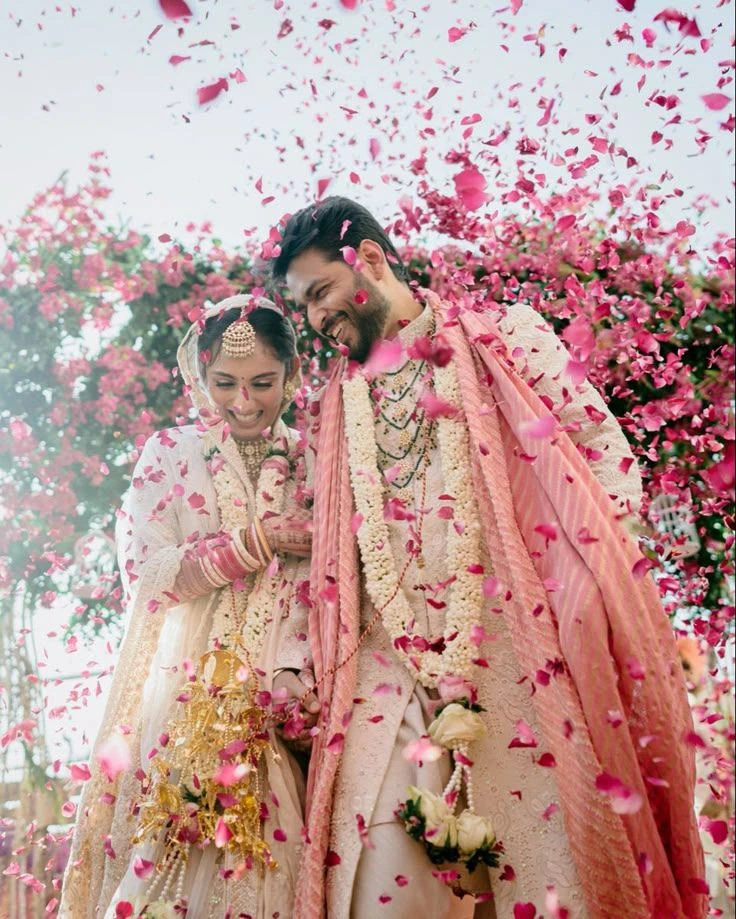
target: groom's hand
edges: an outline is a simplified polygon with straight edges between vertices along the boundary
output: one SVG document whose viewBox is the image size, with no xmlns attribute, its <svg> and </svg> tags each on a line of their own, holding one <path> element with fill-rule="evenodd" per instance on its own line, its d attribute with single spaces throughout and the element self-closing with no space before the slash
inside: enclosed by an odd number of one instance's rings
<svg viewBox="0 0 736 919">
<path fill-rule="evenodd" d="M 307 559 L 311 554 L 312 541 L 311 522 L 308 517 L 295 514 L 285 514 L 283 515 L 275 515 L 262 520 L 261 524 L 265 535 L 272 550 L 276 555 L 286 553 Z"/>
</svg>

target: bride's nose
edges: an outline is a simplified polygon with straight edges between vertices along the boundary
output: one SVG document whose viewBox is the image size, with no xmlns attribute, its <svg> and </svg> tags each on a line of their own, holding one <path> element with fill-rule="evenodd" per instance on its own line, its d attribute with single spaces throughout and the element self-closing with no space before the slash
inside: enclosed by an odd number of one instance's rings
<svg viewBox="0 0 736 919">
<path fill-rule="evenodd" d="M 233 407 L 239 409 L 244 409 L 248 407 L 250 400 L 250 395 L 249 391 L 245 386 L 241 386 L 238 390 L 234 400 L 234 404 Z"/>
</svg>

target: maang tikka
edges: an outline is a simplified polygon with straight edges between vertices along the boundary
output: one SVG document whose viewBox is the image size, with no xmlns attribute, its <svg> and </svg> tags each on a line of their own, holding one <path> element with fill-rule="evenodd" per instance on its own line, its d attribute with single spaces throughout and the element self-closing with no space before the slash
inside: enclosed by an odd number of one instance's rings
<svg viewBox="0 0 736 919">
<path fill-rule="evenodd" d="M 252 325 L 245 317 L 241 317 L 231 324 L 224 332 L 222 338 L 222 349 L 225 356 L 236 358 L 246 358 L 254 355 L 256 342 L 256 334 Z"/>
</svg>

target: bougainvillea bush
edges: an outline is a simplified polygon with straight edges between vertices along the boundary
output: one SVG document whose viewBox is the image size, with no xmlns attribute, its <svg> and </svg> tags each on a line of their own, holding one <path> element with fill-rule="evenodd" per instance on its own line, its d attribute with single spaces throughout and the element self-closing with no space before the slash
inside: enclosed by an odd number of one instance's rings
<svg viewBox="0 0 736 919">
<path fill-rule="evenodd" d="M 106 226 L 101 207 L 110 194 L 103 158 L 96 158 L 86 185 L 70 190 L 62 179 L 35 199 L 21 221 L 4 230 L 5 248 L 0 267 L 0 506 L 0 690 L 3 706 L 2 747 L 6 808 L 1 815 L 0 869 L 6 876 L 0 912 L 12 912 L 25 897 L 30 914 L 54 910 L 79 788 L 89 773 L 83 762 L 50 761 L 44 737 L 49 718 L 77 731 L 89 695 L 105 685 L 124 620 L 110 546 L 115 512 L 139 447 L 154 429 L 179 422 L 187 412 L 173 369 L 178 340 L 205 302 L 258 286 L 256 250 L 229 253 L 211 239 L 210 227 L 189 227 L 198 240 L 190 247 Z M 692 677 L 700 708 L 691 742 L 698 748 L 710 791 L 701 824 L 726 857 L 731 783 L 727 749 L 734 722 L 713 716 L 730 689 L 717 665 L 733 632 L 733 358 L 733 241 L 718 241 L 709 252 L 693 252 L 691 224 L 665 228 L 646 216 L 651 200 L 638 198 L 639 212 L 614 195 L 608 220 L 593 219 L 594 202 L 581 196 L 574 205 L 551 198 L 521 210 L 523 217 L 478 218 L 461 190 L 474 185 L 463 180 L 451 199 L 423 185 L 415 202 L 404 200 L 390 229 L 404 246 L 415 284 L 495 310 L 522 299 L 554 323 L 571 352 L 570 381 L 587 376 L 603 391 L 629 436 L 646 477 L 643 541 L 673 623 L 713 673 L 706 689 Z M 48 711 L 44 665 L 49 649 L 72 650 L 97 632 L 109 637 L 108 656 L 96 670 L 69 681 L 67 704 Z M 299 330 L 310 385 L 318 385 L 326 357 L 303 326 Z M 679 514 L 681 528 L 668 534 L 651 508 L 663 494 Z M 49 635 L 38 628 L 48 610 L 64 609 L 64 629 Z"/>
</svg>

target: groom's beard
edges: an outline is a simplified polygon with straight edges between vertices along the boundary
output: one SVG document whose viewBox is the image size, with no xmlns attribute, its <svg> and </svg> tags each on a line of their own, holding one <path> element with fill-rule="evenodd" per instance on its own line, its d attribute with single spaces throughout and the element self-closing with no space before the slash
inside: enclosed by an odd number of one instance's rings
<svg viewBox="0 0 736 919">
<path fill-rule="evenodd" d="M 354 283 L 354 294 L 363 289 L 367 294 L 368 298 L 362 305 L 355 305 L 352 319 L 356 334 L 357 341 L 349 354 L 350 359 L 362 364 L 367 358 L 374 344 L 382 338 L 386 323 L 390 310 L 389 302 L 374 285 L 361 276 L 356 276 Z"/>
</svg>

